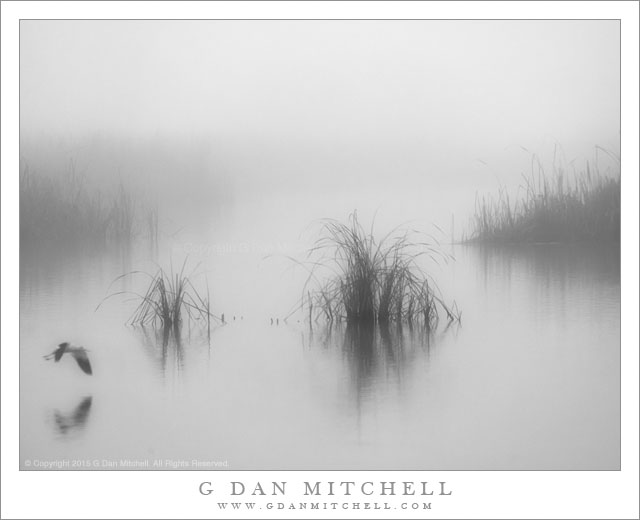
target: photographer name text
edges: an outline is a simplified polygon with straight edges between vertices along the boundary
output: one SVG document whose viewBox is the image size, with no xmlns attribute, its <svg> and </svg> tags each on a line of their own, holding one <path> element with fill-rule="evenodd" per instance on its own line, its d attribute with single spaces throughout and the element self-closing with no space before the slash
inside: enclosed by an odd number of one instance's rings
<svg viewBox="0 0 640 520">
<path fill-rule="evenodd" d="M 428 481 L 366 481 L 362 482 L 350 481 L 323 481 L 310 482 L 306 481 L 302 483 L 302 488 L 296 490 L 296 494 L 301 493 L 306 496 L 346 496 L 359 495 L 368 497 L 373 496 L 451 496 L 452 492 L 445 481 L 432 482 Z M 238 481 L 232 481 L 227 484 L 226 489 L 222 489 L 222 493 L 231 496 L 287 496 L 288 482 L 284 481 L 264 483 L 259 482 L 249 483 Z M 198 488 L 199 494 L 207 496 L 214 495 L 216 491 L 210 481 L 202 481 Z"/>
</svg>

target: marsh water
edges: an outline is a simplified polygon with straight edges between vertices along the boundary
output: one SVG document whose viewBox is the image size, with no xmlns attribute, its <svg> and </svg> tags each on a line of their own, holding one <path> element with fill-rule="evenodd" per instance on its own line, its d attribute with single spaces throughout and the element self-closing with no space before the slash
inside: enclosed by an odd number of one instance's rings
<svg viewBox="0 0 640 520">
<path fill-rule="evenodd" d="M 570 186 L 596 186 L 599 174 L 620 179 L 620 25 L 618 21 L 328 20 L 73 20 L 22 20 L 20 26 L 20 147 L 20 468 L 25 469 L 183 469 L 612 470 L 620 467 L 620 244 L 578 245 L 540 244 L 505 248 L 455 245 L 474 211 L 506 208 L 511 223 L 521 200 L 558 191 L 566 204 L 548 205 L 555 220 L 558 208 L 578 206 L 570 221 L 593 239 L 592 224 L 614 230 L 619 217 L 618 189 L 601 190 L 610 197 L 572 197 Z M 308 274 L 300 263 L 318 236 L 318 219 L 330 217 L 344 223 L 355 209 L 364 229 L 380 239 L 398 224 L 415 230 L 454 260 L 419 258 L 449 304 L 455 300 L 462 322 L 426 331 L 419 326 L 349 327 L 312 322 L 298 308 Z M 211 328 L 185 319 L 178 335 L 126 324 L 158 266 L 178 272 L 185 261 L 190 280 L 204 295 L 208 286 L 212 312 L 226 321 Z M 86 346 L 94 375 L 86 375 L 68 354 L 57 363 L 42 359 L 64 341 Z"/>
<path fill-rule="evenodd" d="M 356 329 L 308 322 L 302 313 L 293 313 L 306 275 L 288 257 L 301 257 L 308 245 L 286 215 L 292 203 L 272 201 L 262 209 L 258 198 L 250 203 L 272 218 L 256 222 L 238 210 L 199 230 L 164 234 L 154 249 L 145 240 L 110 249 L 52 254 L 44 261 L 38 254 L 22 251 L 20 295 L 20 464 L 23 469 L 426 469 L 454 470 L 615 469 L 620 465 L 620 278 L 618 247 L 546 244 L 513 247 L 443 246 L 456 260 L 436 266 L 432 272 L 446 298 L 454 300 L 462 311 L 462 323 L 428 333 L 417 326 Z M 123 324 L 136 304 L 120 294 L 97 305 L 111 292 L 144 290 L 144 274 L 113 280 L 124 272 L 155 269 L 156 262 L 178 268 L 186 256 L 196 284 L 208 282 L 215 314 L 225 313 L 226 325 L 214 327 L 209 336 L 198 324 L 184 325 L 179 339 Z M 42 358 L 64 340 L 88 347 L 94 376 L 86 376 L 67 355 L 57 365 Z"/>
</svg>

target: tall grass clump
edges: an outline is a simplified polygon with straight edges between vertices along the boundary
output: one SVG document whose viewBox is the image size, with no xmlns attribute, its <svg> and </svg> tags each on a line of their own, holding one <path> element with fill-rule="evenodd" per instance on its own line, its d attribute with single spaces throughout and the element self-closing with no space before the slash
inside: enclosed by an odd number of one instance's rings
<svg viewBox="0 0 640 520">
<path fill-rule="evenodd" d="M 496 195 L 477 197 L 475 211 L 472 221 L 470 234 L 467 241 L 483 243 L 552 242 L 620 242 L 620 217 L 621 183 L 619 158 L 613 154 L 607 153 L 615 160 L 615 168 L 601 173 L 595 160 L 595 166 L 588 162 L 582 171 L 573 170 L 571 173 L 554 158 L 551 172 L 546 172 L 538 157 L 532 155 L 531 170 L 528 175 L 523 175 L 523 182 L 516 197 L 510 197 L 506 189 L 501 188 Z"/>
<path fill-rule="evenodd" d="M 140 275 L 147 279 L 145 292 L 125 291 L 120 291 L 109 294 L 101 301 L 96 310 L 108 299 L 120 295 L 129 296 L 138 304 L 127 320 L 127 325 L 145 327 L 149 326 L 156 329 L 166 331 L 170 330 L 179 331 L 184 322 L 188 321 L 189 325 L 193 323 L 201 326 L 206 329 L 207 335 L 210 339 L 212 320 L 222 322 L 221 318 L 214 315 L 210 309 L 210 301 L 208 284 L 206 290 L 206 295 L 198 291 L 192 281 L 193 272 L 185 275 L 186 259 L 179 272 L 174 272 L 172 267 L 168 272 L 161 267 L 153 274 L 142 271 L 135 271 L 119 276 L 112 284 L 125 277 Z"/>
<path fill-rule="evenodd" d="M 21 245 L 27 247 L 46 246 L 50 248 L 54 246 L 67 247 L 98 247 L 113 243 L 126 243 L 136 235 L 140 227 L 139 222 L 140 206 L 122 182 L 105 192 L 90 186 L 85 175 L 78 173 L 72 162 L 68 172 L 62 175 L 49 176 L 33 173 L 23 161 L 20 172 L 20 231 Z M 157 219 L 157 215 L 149 215 L 148 220 Z"/>
<path fill-rule="evenodd" d="M 374 237 L 373 230 L 365 230 L 354 211 L 346 224 L 335 220 L 323 220 L 319 237 L 309 252 L 306 265 L 309 270 L 309 276 L 303 289 L 302 304 L 308 313 L 311 322 L 322 318 L 329 323 L 345 321 L 349 324 L 361 323 L 422 322 L 430 328 L 436 327 L 440 318 L 444 317 L 449 322 L 459 320 L 460 315 L 455 304 L 449 305 L 445 303 L 436 284 L 422 266 L 426 259 L 437 263 L 448 260 L 448 256 L 439 251 L 435 245 L 426 241 L 415 241 L 416 232 L 395 229 L 379 241 Z"/>
</svg>

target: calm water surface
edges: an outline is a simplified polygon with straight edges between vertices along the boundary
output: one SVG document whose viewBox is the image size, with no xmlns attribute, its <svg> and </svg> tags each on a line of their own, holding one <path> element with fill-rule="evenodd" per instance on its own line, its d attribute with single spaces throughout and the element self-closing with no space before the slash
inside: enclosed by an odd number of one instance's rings
<svg viewBox="0 0 640 520">
<path fill-rule="evenodd" d="M 21 277 L 20 456 L 23 461 L 87 460 L 103 469 L 123 469 L 120 459 L 223 461 L 228 469 L 618 469 L 620 464 L 620 288 L 619 255 L 613 250 L 573 246 L 541 245 L 507 249 L 455 247 L 456 261 L 433 272 L 445 296 L 455 298 L 463 313 L 462 325 L 428 334 L 418 328 L 354 329 L 316 325 L 311 330 L 298 314 L 271 326 L 271 317 L 282 319 L 297 300 L 303 275 L 282 258 L 260 247 L 258 233 L 239 245 L 221 225 L 213 242 L 184 238 L 163 245 L 173 259 L 189 252 L 191 266 L 202 260 L 195 283 L 209 281 L 215 313 L 225 312 L 228 325 L 213 329 L 210 343 L 199 327 L 184 327 L 181 342 L 123 324 L 135 303 L 116 296 L 94 309 L 109 291 L 141 290 L 144 278 L 121 279 L 109 288 L 115 277 L 133 269 L 153 270 L 149 250 L 142 244 L 114 254 L 61 255 L 42 263 L 24 254 Z M 95 375 L 86 377 L 67 355 L 56 365 L 41 358 L 63 340 L 89 347 Z"/>
</svg>

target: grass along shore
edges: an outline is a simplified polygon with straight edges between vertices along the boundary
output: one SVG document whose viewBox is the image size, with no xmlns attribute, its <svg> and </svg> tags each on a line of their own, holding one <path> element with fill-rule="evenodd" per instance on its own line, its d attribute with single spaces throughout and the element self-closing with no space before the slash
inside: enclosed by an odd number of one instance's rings
<svg viewBox="0 0 640 520">
<path fill-rule="evenodd" d="M 594 241 L 620 243 L 620 211 L 621 189 L 620 161 L 616 158 L 616 170 L 602 173 L 588 162 L 583 170 L 570 173 L 555 163 L 551 172 L 547 173 L 538 159 L 534 155 L 530 174 L 523 176 L 524 182 L 515 198 L 510 197 L 506 189 L 502 188 L 494 195 L 478 197 L 469 235 L 462 241 L 481 243 L 512 243 L 561 242 L 566 243 Z"/>
</svg>

